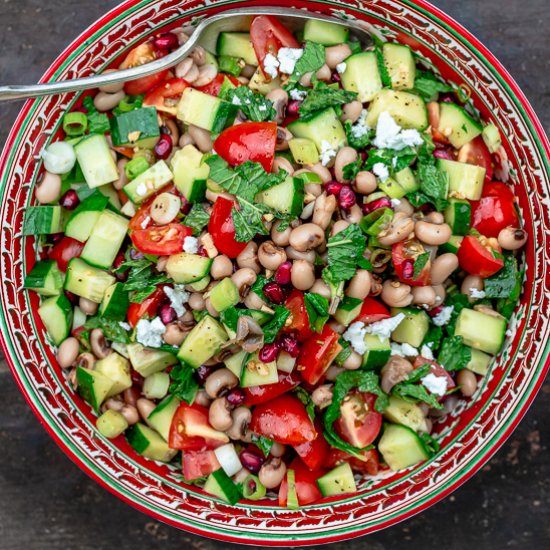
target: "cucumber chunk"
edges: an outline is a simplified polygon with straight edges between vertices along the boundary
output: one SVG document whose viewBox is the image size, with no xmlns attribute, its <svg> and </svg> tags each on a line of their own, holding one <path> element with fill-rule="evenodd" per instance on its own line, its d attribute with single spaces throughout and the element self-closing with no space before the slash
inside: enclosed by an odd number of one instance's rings
<svg viewBox="0 0 550 550">
<path fill-rule="evenodd" d="M 128 442 L 137 453 L 147 458 L 162 462 L 169 462 L 176 454 L 177 450 L 168 448 L 168 445 L 156 431 L 141 423 L 137 423 L 127 430 L 126 435 Z"/>
<path fill-rule="evenodd" d="M 438 159 L 437 164 L 440 169 L 448 175 L 449 179 L 449 193 L 454 193 L 459 197 L 471 200 L 478 200 L 481 198 L 484 181 L 485 179 L 486 169 L 482 167 L 470 164 L 444 159 Z"/>
<path fill-rule="evenodd" d="M 53 260 L 43 260 L 36 263 L 29 274 L 25 277 L 24 288 L 34 291 L 41 295 L 46 297 L 59 295 L 63 286 L 64 277 L 58 267 L 57 263 Z"/>
<path fill-rule="evenodd" d="M 237 503 L 241 498 L 241 493 L 235 484 L 227 474 L 222 469 L 218 469 L 209 475 L 203 488 L 205 492 L 217 497 L 226 502 L 233 505 Z"/>
<path fill-rule="evenodd" d="M 246 32 L 221 32 L 218 37 L 216 49 L 217 56 L 229 56 L 243 59 L 246 64 L 257 66 L 258 62 L 250 37 L 250 34 Z"/>
<path fill-rule="evenodd" d="M 113 386 L 114 382 L 109 378 L 100 372 L 80 367 L 76 368 L 76 380 L 79 393 L 85 401 L 89 403 L 97 413 L 101 405 L 108 395 Z"/>
<path fill-rule="evenodd" d="M 181 402 L 174 396 L 168 396 L 159 403 L 146 419 L 147 424 L 158 432 L 162 436 L 165 441 L 168 441 L 172 420 Z"/>
<path fill-rule="evenodd" d="M 115 277 L 100 269 L 93 267 L 79 258 L 73 258 L 68 265 L 64 286 L 65 289 L 79 296 L 100 304 L 104 297 L 106 290 L 116 282 Z"/>
<path fill-rule="evenodd" d="M 295 510 L 299 509 L 299 502 L 297 494 L 296 482 L 295 477 L 295 472 L 293 469 L 289 469 L 286 474 L 287 482 L 287 508 Z"/>
<path fill-rule="evenodd" d="M 323 149 L 323 142 L 327 142 L 331 148 L 336 150 L 346 144 L 346 135 L 343 127 L 336 113 L 332 107 L 328 108 L 305 117 L 302 117 L 288 124 L 287 129 L 297 138 L 304 138 L 313 141 L 319 152 Z"/>
<path fill-rule="evenodd" d="M 65 230 L 65 235 L 81 242 L 87 241 L 97 221 L 109 202 L 109 198 L 102 194 L 99 190 L 94 192 L 83 201 L 79 205 L 72 213 L 68 219 Z"/>
<path fill-rule="evenodd" d="M 347 91 L 355 92 L 358 94 L 357 99 L 362 102 L 371 102 L 378 92 L 382 90 L 383 86 L 378 65 L 378 60 L 375 52 L 370 51 L 368 52 L 362 52 L 349 56 L 344 62 L 346 67 L 344 71 L 341 75 L 342 86 Z"/>
<path fill-rule="evenodd" d="M 167 395 L 170 383 L 170 377 L 168 373 L 164 372 L 156 372 L 146 378 L 143 385 L 143 393 L 147 399 L 162 399 Z"/>
<path fill-rule="evenodd" d="M 231 277 L 226 277 L 213 287 L 210 293 L 209 297 L 212 305 L 216 311 L 221 312 L 235 305 L 239 302 L 239 292 Z"/>
<path fill-rule="evenodd" d="M 242 350 L 224 359 L 224 364 L 236 377 L 240 379 L 243 371 L 244 366 L 250 354 L 243 350 Z"/>
<path fill-rule="evenodd" d="M 37 311 L 47 331 L 48 335 L 54 344 L 59 345 L 67 338 L 71 329 L 73 316 L 73 310 L 72 305 L 64 294 L 60 294 L 43 300 Z"/>
<path fill-rule="evenodd" d="M 254 353 L 246 362 L 241 377 L 241 387 L 251 387 L 277 383 L 278 381 L 277 365 L 276 361 L 266 363 L 260 360 L 257 353 Z"/>
<path fill-rule="evenodd" d="M 148 198 L 173 179 L 173 175 L 165 162 L 162 159 L 139 175 L 129 183 L 122 188 L 133 203 L 139 204 Z"/>
<path fill-rule="evenodd" d="M 427 314 L 424 310 L 411 308 L 392 308 L 391 311 L 392 316 L 402 313 L 405 314 L 405 318 L 393 332 L 391 336 L 392 340 L 399 343 L 406 343 L 416 348 L 419 348 L 425 336 L 428 331 L 430 322 Z"/>
<path fill-rule="evenodd" d="M 207 257 L 204 257 L 197 254 L 191 254 L 183 252 L 169 257 L 166 266 L 166 270 L 168 274 L 176 283 L 187 284 L 199 281 L 208 275 L 213 260 Z"/>
<path fill-rule="evenodd" d="M 25 213 L 23 228 L 23 236 L 38 235 L 42 235 L 55 234 L 63 231 L 65 215 L 64 209 L 58 205 L 52 206 L 34 206 L 27 209 Z"/>
<path fill-rule="evenodd" d="M 413 172 L 408 166 L 383 182 L 379 182 L 378 187 L 388 195 L 392 199 L 400 199 L 409 193 L 417 191 L 419 187 Z"/>
<path fill-rule="evenodd" d="M 395 471 L 417 464 L 429 458 L 429 456 L 422 442 L 415 432 L 406 426 L 394 424 L 389 424 L 385 426 L 384 432 L 378 444 L 378 448 L 388 466 Z"/>
<path fill-rule="evenodd" d="M 361 299 L 345 296 L 343 300 L 340 304 L 333 317 L 342 325 L 347 326 L 359 315 L 363 302 Z"/>
<path fill-rule="evenodd" d="M 468 143 L 482 133 L 482 126 L 467 113 L 464 108 L 452 103 L 443 102 L 439 104 L 440 110 L 440 115 L 438 131 L 447 137 L 447 138 L 456 149 L 460 149 L 464 145 Z"/>
<path fill-rule="evenodd" d="M 79 141 L 74 148 L 78 163 L 81 169 L 87 184 L 91 188 L 99 187 L 118 180 L 119 175 L 117 166 L 111 154 L 110 148 L 104 135 L 94 134 Z"/>
<path fill-rule="evenodd" d="M 124 289 L 123 283 L 118 282 L 108 287 L 105 292 L 104 297 L 99 310 L 102 316 L 106 318 L 120 321 L 124 321 L 130 304 L 128 294 Z"/>
<path fill-rule="evenodd" d="M 493 357 L 477 349 L 471 348 L 471 358 L 466 368 L 479 375 L 484 376 L 488 373 L 490 365 Z"/>
<path fill-rule="evenodd" d="M 200 202 L 204 200 L 206 188 L 206 184 L 210 169 L 208 165 L 202 162 L 203 155 L 194 145 L 190 144 L 177 151 L 172 158 L 171 165 L 174 176 L 174 182 L 176 186 L 189 202 Z"/>
<path fill-rule="evenodd" d="M 483 129 L 482 133 L 482 137 L 485 144 L 489 150 L 492 154 L 496 153 L 502 144 L 502 140 L 500 132 L 496 126 L 492 122 Z"/>
<path fill-rule="evenodd" d="M 228 335 L 220 323 L 210 316 L 205 316 L 190 332 L 184 341 L 178 353 L 178 358 L 196 369 L 220 351 L 222 344 L 228 340 Z"/>
<path fill-rule="evenodd" d="M 138 343 L 132 343 L 127 346 L 127 350 L 130 362 L 135 370 L 144 377 L 150 376 L 156 372 L 162 371 L 166 368 L 174 365 L 178 363 L 176 356 L 169 352 L 147 348 Z"/>
<path fill-rule="evenodd" d="M 128 423 L 121 413 L 111 409 L 109 409 L 97 419 L 96 424 L 99 432 L 105 437 L 109 439 L 114 439 L 123 433 L 128 427 Z"/>
<path fill-rule="evenodd" d="M 319 154 L 313 141 L 305 138 L 293 138 L 288 143 L 291 152 L 296 163 L 302 165 L 309 164 L 313 165 L 319 162 Z"/>
<path fill-rule="evenodd" d="M 199 91 L 192 88 L 186 88 L 183 93 L 177 108 L 177 118 L 186 124 L 192 124 L 216 134 L 221 132 L 225 128 L 233 123 L 238 110 L 237 106 L 221 99 Z"/>
<path fill-rule="evenodd" d="M 467 235 L 471 222 L 471 205 L 467 200 L 450 198 L 449 205 L 444 212 L 445 221 L 451 228 L 454 235 Z"/>
<path fill-rule="evenodd" d="M 370 105 L 366 119 L 366 123 L 370 128 L 375 128 L 379 117 L 382 112 L 388 112 L 402 128 L 424 130 L 428 127 L 428 118 L 426 105 L 420 97 L 414 94 L 397 90 L 389 90 L 385 89 L 378 92 Z"/>
<path fill-rule="evenodd" d="M 381 367 L 389 360 L 391 353 L 391 349 L 390 342 L 388 338 L 381 340 L 377 335 L 367 334 L 366 333 L 364 341 L 367 347 L 367 349 L 363 357 L 362 367 L 365 369 L 377 369 Z"/>
<path fill-rule="evenodd" d="M 414 88 L 414 84 L 416 72 L 415 61 L 411 49 L 406 45 L 394 43 L 385 43 L 382 48 L 385 65 L 391 80 L 392 89 L 405 90 L 409 90 Z"/>
<path fill-rule="evenodd" d="M 488 314 L 468 308 L 465 308 L 460 311 L 456 322 L 455 335 L 462 336 L 465 344 L 479 350 L 493 355 L 499 352 L 504 341 L 507 323 L 506 318 Z"/>
<path fill-rule="evenodd" d="M 102 374 L 111 380 L 113 384 L 107 395 L 109 397 L 116 395 L 131 387 L 132 383 L 130 372 L 130 365 L 128 360 L 115 352 L 111 352 L 107 357 L 96 362 L 94 370 Z"/>
<path fill-rule="evenodd" d="M 283 182 L 268 189 L 256 195 L 255 200 L 260 202 L 277 210 L 282 213 L 286 213 L 292 216 L 297 216 L 302 212 L 304 199 L 304 183 L 302 179 L 297 177 L 289 176 Z"/>
<path fill-rule="evenodd" d="M 425 415 L 417 404 L 404 400 L 395 396 L 390 396 L 388 407 L 385 409 L 383 414 L 386 419 L 394 423 L 403 425 L 417 432 L 429 432 Z"/>
<path fill-rule="evenodd" d="M 311 19 L 306 21 L 304 28 L 304 33 L 303 37 L 304 41 L 316 42 L 325 46 L 331 46 L 340 44 L 347 41 L 349 34 L 349 29 L 345 26 L 346 25 Z"/>
<path fill-rule="evenodd" d="M 144 107 L 127 112 L 115 116 L 110 119 L 111 135 L 112 141 L 114 146 L 130 147 L 137 147 L 151 149 L 155 146 L 160 137 L 160 130 L 157 118 L 157 111 L 155 107 Z"/>
<path fill-rule="evenodd" d="M 348 462 L 344 462 L 317 480 L 317 484 L 323 496 L 328 497 L 357 492 L 357 488 L 351 467 Z"/>
</svg>

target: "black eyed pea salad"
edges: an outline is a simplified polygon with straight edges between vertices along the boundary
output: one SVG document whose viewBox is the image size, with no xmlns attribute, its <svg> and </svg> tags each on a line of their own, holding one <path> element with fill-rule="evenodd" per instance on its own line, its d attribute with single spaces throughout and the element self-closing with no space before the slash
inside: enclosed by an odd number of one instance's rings
<svg viewBox="0 0 550 550">
<path fill-rule="evenodd" d="M 382 470 L 402 470 L 430 458 L 439 447 L 431 433 L 434 422 L 462 400 L 472 398 L 504 341 L 522 286 L 521 249 L 527 239 L 512 190 L 502 180 L 506 162 L 498 128 L 481 120 L 463 92 L 415 62 L 414 52 L 406 45 L 388 42 L 364 50 L 342 26 L 312 20 L 295 36 L 272 16 L 256 16 L 248 32 L 221 32 L 214 53 L 197 46 L 189 57 L 172 70 L 91 92 L 63 117 L 64 138 L 50 144 L 43 153 L 44 174 L 35 191 L 37 204 L 26 212 L 23 234 L 37 237 L 39 257 L 24 284 L 42 297 L 38 312 L 69 383 L 97 414 L 97 432 L 108 439 L 124 438 L 144 458 L 181 467 L 183 480 L 228 503 L 277 497 L 280 505 L 294 509 L 328 497 L 357 491 L 357 482 Z M 163 56 L 188 39 L 190 29 L 182 28 L 158 35 L 130 51 L 120 68 L 135 66 Z"/>
</svg>

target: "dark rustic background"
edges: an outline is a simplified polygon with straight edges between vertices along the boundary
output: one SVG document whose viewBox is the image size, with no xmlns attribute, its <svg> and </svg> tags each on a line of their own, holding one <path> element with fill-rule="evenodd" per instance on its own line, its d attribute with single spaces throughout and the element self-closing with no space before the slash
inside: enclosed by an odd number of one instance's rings
<svg viewBox="0 0 550 550">
<path fill-rule="evenodd" d="M 48 436 L 22 398 L 4 361 L 0 362 L 0 550 L 52 550 L 56 549 L 109 550 L 113 548 L 161 548 L 165 550 L 188 548 L 210 550 L 236 547 L 188 535 L 153 520 L 121 502 L 91 480 L 69 461 Z M 550 547 L 550 468 L 547 451 L 550 429 L 547 417 L 550 404 L 550 382 L 547 382 L 529 413 L 511 438 L 484 469 L 453 495 L 421 515 L 395 527 L 352 542 L 332 545 L 334 549 L 386 550 L 406 547 L 410 550 L 432 548 L 492 550 L 511 548 L 540 550 Z M 438 0 L 437 5 L 462 23 L 488 45 L 515 77 L 536 109 L 547 131 L 550 126 L 550 15 L 548 0 Z M 0 79 L 1 84 L 34 83 L 59 52 L 81 31 L 118 2 L 111 0 L 49 0 L 0 0 L 0 34 L 1 38 Z M 0 143 L 3 144 L 18 111 L 18 103 L 0 106 Z"/>
</svg>

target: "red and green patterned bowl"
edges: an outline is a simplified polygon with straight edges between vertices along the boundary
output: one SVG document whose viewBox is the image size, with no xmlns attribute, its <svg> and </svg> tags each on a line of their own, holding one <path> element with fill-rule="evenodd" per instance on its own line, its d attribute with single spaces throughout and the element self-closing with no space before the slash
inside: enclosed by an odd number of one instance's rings
<svg viewBox="0 0 550 550">
<path fill-rule="evenodd" d="M 59 132 L 63 112 L 74 103 L 78 95 L 72 94 L 27 102 L 13 127 L 0 161 L 1 185 L 1 289 L 0 328 L 3 349 L 14 376 L 32 408 L 57 443 L 76 464 L 121 499 L 156 518 L 181 529 L 228 542 L 274 546 L 295 546 L 339 541 L 376 531 L 416 514 L 449 494 L 482 467 L 512 432 L 535 397 L 549 367 L 550 297 L 547 269 L 550 261 L 549 143 L 540 124 L 521 90 L 494 56 L 465 29 L 425 0 L 348 0 L 264 2 L 316 10 L 339 17 L 364 20 L 389 37 L 404 41 L 434 63 L 446 78 L 471 89 L 474 102 L 486 120 L 494 122 L 500 130 L 512 168 L 512 181 L 530 237 L 526 251 L 527 275 L 522 300 L 516 312 L 513 332 L 473 400 L 461 402 L 457 409 L 434 427 L 441 440 L 441 451 L 428 462 L 403 471 L 364 480 L 358 494 L 329 499 L 297 511 L 279 509 L 274 501 L 252 502 L 229 506 L 207 495 L 197 487 L 183 485 L 178 470 L 142 459 L 120 437 L 112 442 L 98 436 L 90 409 L 70 388 L 57 363 L 37 314 L 38 297 L 22 290 L 23 279 L 35 260 L 35 242 L 21 236 L 23 213 L 32 200 L 32 190 L 41 169 L 40 152 Z M 43 77 L 44 82 L 85 76 L 100 72 L 135 44 L 162 27 L 167 28 L 226 9 L 261 3 L 249 1 L 197 0 L 127 0 L 89 28 L 62 53 Z"/>
</svg>

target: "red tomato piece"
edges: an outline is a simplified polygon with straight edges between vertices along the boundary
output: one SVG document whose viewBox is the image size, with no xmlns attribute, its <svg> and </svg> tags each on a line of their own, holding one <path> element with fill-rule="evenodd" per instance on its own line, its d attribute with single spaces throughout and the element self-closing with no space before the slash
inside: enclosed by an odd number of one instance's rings
<svg viewBox="0 0 550 550">
<path fill-rule="evenodd" d="M 294 470 L 296 490 L 299 505 L 304 506 L 320 500 L 322 496 L 316 481 L 327 472 L 324 470 L 311 471 L 302 463 L 300 459 L 295 458 L 288 468 Z M 286 474 L 279 489 L 279 506 L 283 507 L 287 507 L 288 484 Z"/>
<path fill-rule="evenodd" d="M 164 291 L 162 290 L 162 286 L 159 286 L 154 292 L 141 303 L 130 303 L 130 305 L 127 314 L 127 318 L 130 325 L 134 328 L 139 320 L 146 315 L 150 318 L 155 315 L 158 307 L 165 297 Z"/>
<path fill-rule="evenodd" d="M 491 155 L 482 137 L 480 135 L 459 149 L 457 161 L 479 166 L 486 169 L 485 181 L 489 182 L 492 180 L 493 172 Z"/>
<path fill-rule="evenodd" d="M 369 445 L 375 440 L 379 433 L 382 425 L 382 415 L 373 408 L 376 400 L 376 395 L 365 393 L 352 393 L 345 398 L 341 406 L 341 416 L 336 420 L 335 425 L 336 430 L 343 439 L 355 447 L 363 448 Z"/>
<path fill-rule="evenodd" d="M 311 470 L 318 470 L 323 464 L 327 458 L 330 448 L 330 447 L 324 436 L 321 421 L 317 418 L 314 424 L 318 436 L 312 441 L 303 443 L 299 445 L 294 445 L 295 451 L 307 467 Z"/>
<path fill-rule="evenodd" d="M 321 378 L 329 367 L 332 362 L 343 348 L 338 342 L 340 335 L 333 330 L 330 326 L 325 325 L 320 334 L 314 334 L 310 339 L 306 341 L 298 358 L 298 364 L 297 368 L 301 373 L 304 380 L 310 384 L 316 384 Z"/>
<path fill-rule="evenodd" d="M 491 182 L 484 185 L 482 197 L 479 201 L 472 201 L 472 226 L 483 235 L 487 237 L 498 237 L 499 232 L 503 229 L 510 226 L 515 227 L 519 227 L 519 218 L 515 207 L 514 196 L 509 187 L 502 183 L 496 182 Z"/>
<path fill-rule="evenodd" d="M 205 477 L 217 470 L 221 468 L 214 451 L 210 450 L 200 451 L 191 451 L 187 450 L 182 455 L 182 461 L 183 473 L 185 480 L 190 481 Z"/>
<path fill-rule="evenodd" d="M 297 397 L 289 394 L 285 394 L 265 403 L 259 404 L 253 411 L 250 426 L 251 431 L 258 435 L 261 435 L 279 443 L 292 445 L 312 441 L 318 435 L 308 414 L 305 407 Z"/>
<path fill-rule="evenodd" d="M 284 331 L 289 332 L 295 332 L 298 340 L 302 342 L 308 339 L 313 335 L 313 331 L 310 329 L 309 322 L 305 305 L 303 293 L 295 288 L 285 301 L 285 306 L 290 312 L 289 318 L 290 322 L 287 326 L 285 323 Z"/>
<path fill-rule="evenodd" d="M 182 252 L 185 238 L 192 235 L 192 229 L 177 223 L 171 223 L 164 226 L 135 230 L 130 235 L 132 241 L 137 249 L 146 254 L 166 256 Z"/>
<path fill-rule="evenodd" d="M 129 95 L 138 95 L 146 93 L 159 84 L 165 79 L 168 73 L 168 70 L 164 70 L 149 76 L 142 77 L 132 81 L 126 82 L 124 86 L 124 91 Z"/>
<path fill-rule="evenodd" d="M 156 107 L 157 111 L 163 111 L 175 116 L 177 111 L 177 104 L 184 90 L 190 86 L 188 82 L 181 78 L 171 78 L 173 79 L 162 81 L 153 88 L 148 91 L 144 98 L 143 105 L 145 107 Z"/>
<path fill-rule="evenodd" d="M 66 272 L 67 270 L 68 262 L 75 257 L 80 257 L 85 244 L 78 241 L 65 235 L 60 241 L 51 248 L 48 254 L 49 259 L 55 260 L 57 263 L 60 270 Z"/>
<path fill-rule="evenodd" d="M 460 267 L 470 274 L 485 278 L 494 274 L 500 270 L 504 265 L 504 261 L 502 257 L 495 257 L 495 252 L 500 254 L 500 250 L 496 251 L 488 245 L 484 246 L 476 236 L 466 236 L 463 240 L 457 253 L 459 261 Z"/>
<path fill-rule="evenodd" d="M 275 149 L 277 137 L 277 124 L 274 122 L 246 122 L 223 130 L 214 143 L 213 148 L 223 159 L 233 166 L 240 165 L 247 161 L 259 162 L 267 172 L 271 171 L 275 153 Z"/>
<path fill-rule="evenodd" d="M 424 248 L 418 241 L 414 240 L 407 240 L 397 243 L 392 246 L 392 260 L 396 274 L 400 281 L 411 286 L 425 286 L 429 285 L 431 280 L 430 276 L 431 262 L 428 260 L 418 276 L 414 278 L 414 263 L 419 255 L 425 252 Z"/>
<path fill-rule="evenodd" d="M 281 47 L 300 48 L 299 44 L 292 34 L 276 17 L 267 15 L 261 15 L 254 18 L 250 27 L 250 38 L 262 71 L 269 80 L 271 78 L 265 73 L 263 61 L 268 53 L 276 56 L 278 51 Z"/>
<path fill-rule="evenodd" d="M 260 386 L 254 386 L 243 389 L 245 397 L 245 405 L 251 406 L 266 402 L 286 393 L 295 387 L 300 383 L 300 376 L 295 372 L 290 373 L 280 372 L 278 374 L 278 382 L 271 384 L 267 384 Z"/>
<path fill-rule="evenodd" d="M 236 203 L 223 197 L 218 197 L 213 208 L 208 226 L 208 230 L 212 237 L 215 245 L 219 252 L 226 255 L 231 258 L 236 258 L 244 249 L 247 245 L 247 243 L 235 241 L 235 230 L 232 217 L 232 211 Z"/>
<path fill-rule="evenodd" d="M 355 318 L 353 322 L 362 322 L 366 324 L 377 322 L 391 317 L 390 311 L 380 302 L 373 298 L 368 297 L 364 299 L 359 315 Z"/>
<path fill-rule="evenodd" d="M 139 66 L 152 61 L 156 59 L 156 57 L 153 46 L 151 42 L 145 42 L 132 49 L 118 68 L 122 69 Z M 169 71 L 164 70 L 157 73 L 124 83 L 124 91 L 130 95 L 135 95 L 144 94 L 165 79 Z"/>
<path fill-rule="evenodd" d="M 365 459 L 361 460 L 345 452 L 338 449 L 332 448 L 329 453 L 323 467 L 328 469 L 332 469 L 344 462 L 348 462 L 354 471 L 357 472 L 368 475 L 376 475 L 379 470 L 379 456 L 376 449 L 372 449 L 358 453 Z"/>
<path fill-rule="evenodd" d="M 240 86 L 240 82 L 233 76 L 221 73 L 218 73 L 215 79 L 208 84 L 204 86 L 196 88 L 197 90 L 202 92 L 216 97 L 219 95 L 221 87 L 223 83 L 226 78 L 233 84 L 236 86 Z"/>
</svg>

